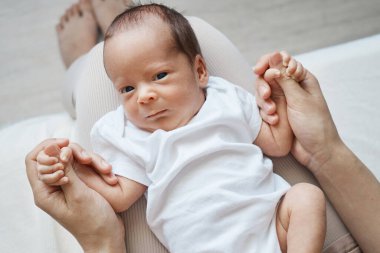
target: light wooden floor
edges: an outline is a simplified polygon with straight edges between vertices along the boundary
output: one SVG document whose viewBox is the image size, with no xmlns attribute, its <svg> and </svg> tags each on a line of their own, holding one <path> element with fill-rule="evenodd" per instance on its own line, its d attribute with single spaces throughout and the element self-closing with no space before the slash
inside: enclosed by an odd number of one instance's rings
<svg viewBox="0 0 380 253">
<path fill-rule="evenodd" d="M 293 54 L 301 53 L 328 46 L 337 44 L 380 33 L 380 0 L 271 0 L 267 1 L 247 0 L 171 0 L 161 1 L 181 11 L 186 15 L 192 15 L 201 17 L 225 33 L 237 46 L 247 58 L 252 65 L 260 55 L 277 49 L 285 49 Z M 61 14 L 74 1 L 70 0 L 18 0 L 1 0 L 0 5 L 0 88 L 0 126 L 38 115 L 63 111 L 60 101 L 59 85 L 63 82 L 64 69 L 61 63 L 56 40 L 54 27 Z"/>
</svg>

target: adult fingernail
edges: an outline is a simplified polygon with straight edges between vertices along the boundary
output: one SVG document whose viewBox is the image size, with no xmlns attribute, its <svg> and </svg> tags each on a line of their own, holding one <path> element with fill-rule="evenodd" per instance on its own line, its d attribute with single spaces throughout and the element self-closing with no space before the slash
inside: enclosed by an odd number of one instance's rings
<svg viewBox="0 0 380 253">
<path fill-rule="evenodd" d="M 62 152 L 60 157 L 62 161 L 67 161 L 68 158 L 67 153 L 63 152 Z"/>
</svg>

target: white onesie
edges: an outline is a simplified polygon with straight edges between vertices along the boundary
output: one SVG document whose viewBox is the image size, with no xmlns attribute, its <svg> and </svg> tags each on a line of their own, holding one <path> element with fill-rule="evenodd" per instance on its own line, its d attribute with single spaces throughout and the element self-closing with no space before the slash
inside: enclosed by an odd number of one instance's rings
<svg viewBox="0 0 380 253">
<path fill-rule="evenodd" d="M 258 134 L 262 122 L 254 97 L 242 89 L 218 77 L 210 77 L 206 92 L 206 100 L 197 115 L 186 125 L 171 131 L 157 130 L 151 133 L 137 128 L 126 118 L 122 107 L 107 114 L 94 125 L 91 133 L 93 149 L 112 164 L 114 173 L 136 181 L 147 186 L 147 222 L 156 236 L 171 253 L 184 252 L 198 253 L 203 252 L 261 252 L 269 253 L 280 252 L 276 231 L 275 222 L 276 205 L 281 197 L 289 188 L 288 183 L 272 172 L 272 162 L 264 157 L 260 148 L 252 144 Z"/>
</svg>

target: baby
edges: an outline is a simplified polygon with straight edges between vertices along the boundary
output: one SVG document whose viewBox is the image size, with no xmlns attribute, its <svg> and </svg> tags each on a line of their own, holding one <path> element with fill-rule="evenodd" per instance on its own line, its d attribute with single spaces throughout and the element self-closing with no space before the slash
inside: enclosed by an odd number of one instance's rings
<svg viewBox="0 0 380 253">
<path fill-rule="evenodd" d="M 270 126 L 261 119 L 254 97 L 244 90 L 221 78 L 209 76 L 197 39 L 186 18 L 174 10 L 157 4 L 135 6 L 119 15 L 113 22 L 107 32 L 104 45 L 104 63 L 107 74 L 120 94 L 122 105 L 99 120 L 94 126 L 91 133 L 93 149 L 110 163 L 119 180 L 116 185 L 98 184 L 84 178 L 85 183 L 105 197 L 117 212 L 125 211 L 146 192 L 147 204 L 147 221 L 152 231 L 171 253 L 180 252 L 321 252 L 325 234 L 325 204 L 322 192 L 312 185 L 300 184 L 291 187 L 280 177 L 272 172 L 272 162 L 262 155 L 280 156 L 288 153 L 293 142 L 293 135 L 287 119 L 286 101 L 279 87 L 283 85 L 298 85 L 309 73 L 288 54 L 273 54 L 267 75 L 280 93 L 274 98 L 280 120 L 276 126 Z M 39 167 L 40 179 L 46 183 L 58 186 L 67 183 L 62 170 L 72 169 L 72 162 L 66 162 L 49 156 L 48 148 L 41 153 Z"/>
</svg>

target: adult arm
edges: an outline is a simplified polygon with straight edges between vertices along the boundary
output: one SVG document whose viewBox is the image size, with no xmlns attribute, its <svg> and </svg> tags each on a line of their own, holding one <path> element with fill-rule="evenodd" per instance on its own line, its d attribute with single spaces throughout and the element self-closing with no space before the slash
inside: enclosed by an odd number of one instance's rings
<svg viewBox="0 0 380 253">
<path fill-rule="evenodd" d="M 308 73 L 305 80 L 299 85 L 291 85 L 283 87 L 287 102 L 289 122 L 295 134 L 295 141 L 291 152 L 297 160 L 304 165 L 313 173 L 345 224 L 364 252 L 376 252 L 380 247 L 380 220 L 377 216 L 380 212 L 380 183 L 370 171 L 344 143 L 340 138 L 317 80 L 312 74 Z M 273 108 L 273 102 L 270 97 L 270 87 L 267 82 L 262 76 L 268 68 L 268 54 L 260 59 L 256 66 L 255 71 L 259 76 L 256 83 L 257 101 L 264 119 L 268 119 L 268 122 L 276 122 L 277 118 Z"/>
<path fill-rule="evenodd" d="M 69 231 L 78 241 L 85 252 L 125 252 L 124 236 L 125 232 L 122 223 L 111 207 L 103 197 L 96 192 L 85 185 L 77 176 L 74 170 L 70 170 L 66 175 L 69 179 L 68 183 L 60 187 L 48 186 L 38 179 L 37 166 L 37 157 L 38 153 L 51 143 L 57 143 L 60 147 L 64 147 L 68 145 L 68 140 L 62 139 L 50 139 L 41 143 L 32 150 L 26 157 L 25 161 L 27 174 L 33 193 L 36 205 L 55 219 Z M 73 151 L 74 157 L 79 161 L 85 160 L 87 163 L 89 159 L 83 157 L 83 150 L 76 148 Z M 101 168 L 102 166 L 101 161 L 94 159 L 91 165 Z M 86 168 L 89 165 L 78 165 L 78 167 Z"/>
</svg>

